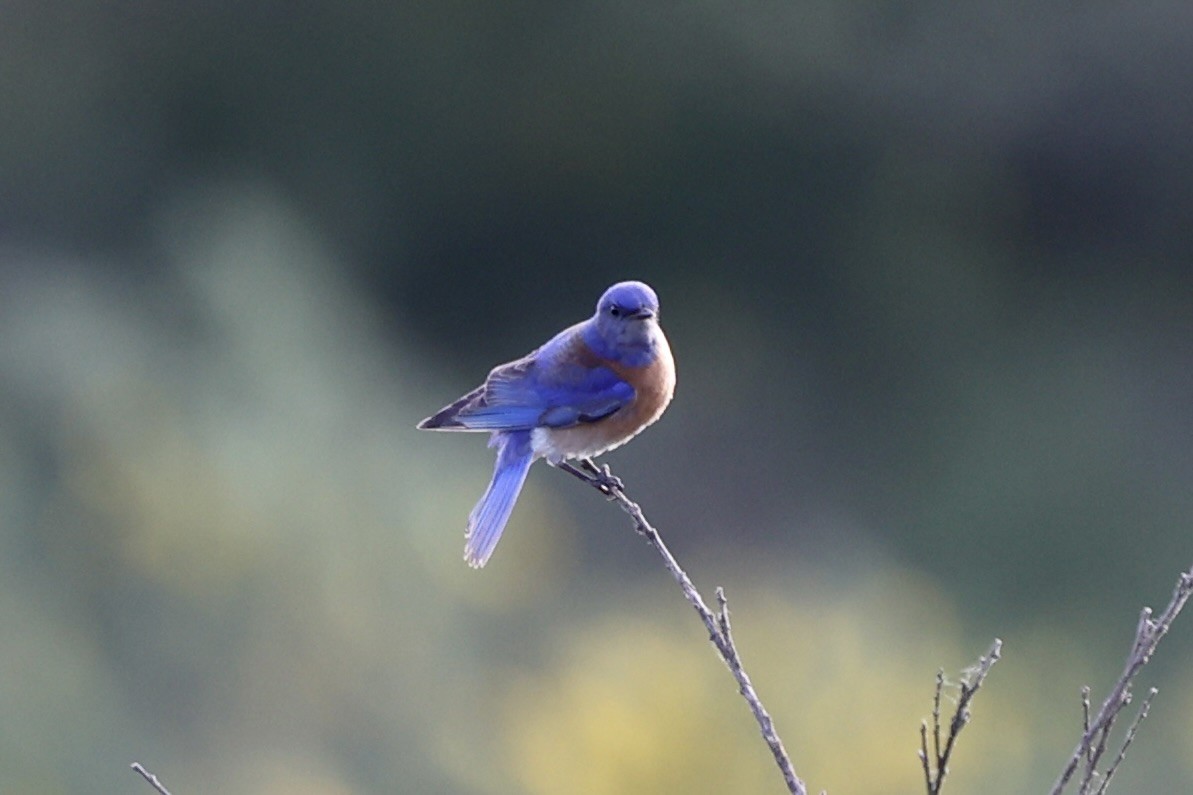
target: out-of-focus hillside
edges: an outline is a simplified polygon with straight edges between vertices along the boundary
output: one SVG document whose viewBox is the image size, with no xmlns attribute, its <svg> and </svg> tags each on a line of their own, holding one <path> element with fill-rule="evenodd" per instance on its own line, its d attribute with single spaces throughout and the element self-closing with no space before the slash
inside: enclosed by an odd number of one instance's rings
<svg viewBox="0 0 1193 795">
<path fill-rule="evenodd" d="M 482 437 L 416 433 L 414 423 L 565 325 L 584 318 L 608 283 L 638 277 L 655 285 L 680 369 L 677 399 L 662 421 L 609 460 L 701 587 L 729 590 L 741 650 L 801 773 L 817 792 L 918 793 L 917 733 L 938 667 L 957 672 L 1001 636 L 1005 655 L 979 698 L 947 785 L 965 793 L 1037 792 L 1049 785 L 1078 736 L 1080 685 L 1100 691 L 1117 675 L 1142 604 L 1159 605 L 1193 556 L 1193 238 L 1193 107 L 1193 20 L 1181 2 L 1038 8 L 919 2 L 869 10 L 825 2 L 799 5 L 313 4 L 112 5 L 16 2 L 0 10 L 0 684 L 0 792 L 135 792 L 129 761 L 141 760 L 179 794 L 767 792 L 781 785 L 751 720 L 680 594 L 617 510 L 564 475 L 537 465 L 492 564 L 476 573 L 461 562 L 464 520 L 491 473 Z M 1127 793 L 1193 789 L 1193 630 L 1179 622 L 1142 682 L 1162 690 L 1115 784 Z"/>
</svg>

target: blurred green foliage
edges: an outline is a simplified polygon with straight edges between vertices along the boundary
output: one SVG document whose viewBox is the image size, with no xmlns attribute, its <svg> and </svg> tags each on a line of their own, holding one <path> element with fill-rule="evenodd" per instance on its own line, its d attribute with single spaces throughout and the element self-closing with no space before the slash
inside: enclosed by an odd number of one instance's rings
<svg viewBox="0 0 1193 795">
<path fill-rule="evenodd" d="M 461 562 L 463 521 L 490 473 L 482 438 L 417 434 L 415 421 L 583 315 L 608 283 L 633 276 L 655 284 L 680 368 L 678 398 L 662 422 L 611 462 L 702 588 L 727 586 L 743 656 L 802 776 L 831 792 L 918 793 L 917 735 L 938 666 L 954 675 L 1002 636 L 1005 654 L 978 699 L 946 787 L 971 794 L 1042 791 L 1078 739 L 1080 685 L 1102 692 L 1117 673 L 1142 603 L 1158 605 L 1190 557 L 1193 306 L 1189 81 L 1193 48 L 1184 4 L 1146 5 L 768 4 L 201 4 L 8 3 L 0 13 L 0 659 L 0 792 L 125 793 L 146 788 L 126 768 L 139 759 L 176 793 L 771 792 L 782 784 L 747 712 L 689 608 L 617 510 L 545 467 L 534 472 L 492 565 L 474 573 Z M 1117 782 L 1121 792 L 1167 792 L 1193 788 L 1193 636 L 1180 621 L 1142 682 L 1162 690 Z"/>
</svg>

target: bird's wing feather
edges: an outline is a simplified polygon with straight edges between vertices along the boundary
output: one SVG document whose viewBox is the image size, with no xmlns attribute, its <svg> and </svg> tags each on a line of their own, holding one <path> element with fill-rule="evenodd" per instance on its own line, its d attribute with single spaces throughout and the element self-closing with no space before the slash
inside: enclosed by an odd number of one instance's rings
<svg viewBox="0 0 1193 795">
<path fill-rule="evenodd" d="M 599 420 L 613 413 L 634 398 L 634 388 L 606 367 L 589 367 L 578 364 L 552 367 L 548 375 L 536 367 L 537 359 L 532 355 L 496 368 L 491 372 L 479 396 L 459 408 L 453 419 L 470 430 L 523 430 L 538 427 L 561 428 Z"/>
</svg>

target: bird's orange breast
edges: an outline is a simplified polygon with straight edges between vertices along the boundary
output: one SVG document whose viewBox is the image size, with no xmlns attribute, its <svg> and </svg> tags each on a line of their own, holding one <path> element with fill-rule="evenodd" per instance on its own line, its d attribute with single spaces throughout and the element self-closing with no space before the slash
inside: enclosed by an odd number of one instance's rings
<svg viewBox="0 0 1193 795">
<path fill-rule="evenodd" d="M 653 362 L 643 367 L 631 368 L 613 363 L 606 365 L 635 389 L 634 400 L 608 419 L 619 424 L 631 435 L 654 422 L 661 416 L 673 397 L 675 385 L 675 369 L 672 354 L 660 329 L 656 356 Z"/>
<path fill-rule="evenodd" d="M 614 362 L 599 360 L 599 365 L 610 369 L 635 389 L 634 399 L 611 415 L 596 422 L 555 429 L 540 428 L 533 431 L 533 445 L 537 453 L 555 462 L 563 459 L 592 457 L 622 445 L 660 417 L 672 399 L 676 381 L 673 357 L 662 330 L 657 330 L 656 358 L 650 364 L 639 367 L 630 367 Z"/>
</svg>

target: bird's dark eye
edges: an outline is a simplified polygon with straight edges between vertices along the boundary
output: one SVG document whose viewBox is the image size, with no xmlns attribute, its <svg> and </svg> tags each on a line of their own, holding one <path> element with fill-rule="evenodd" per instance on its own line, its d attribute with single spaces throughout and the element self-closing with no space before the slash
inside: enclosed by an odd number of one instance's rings
<svg viewBox="0 0 1193 795">
<path fill-rule="evenodd" d="M 621 309 L 616 305 L 612 305 L 609 310 L 611 315 L 618 318 L 621 314 Z"/>
</svg>

